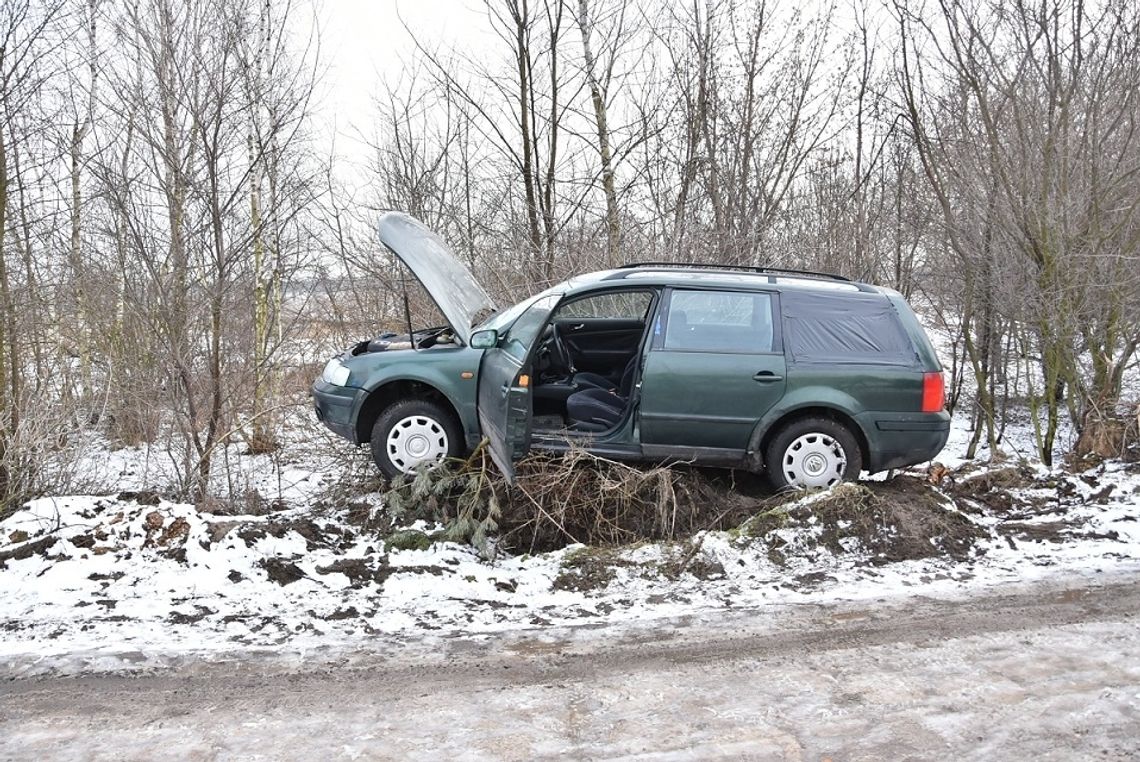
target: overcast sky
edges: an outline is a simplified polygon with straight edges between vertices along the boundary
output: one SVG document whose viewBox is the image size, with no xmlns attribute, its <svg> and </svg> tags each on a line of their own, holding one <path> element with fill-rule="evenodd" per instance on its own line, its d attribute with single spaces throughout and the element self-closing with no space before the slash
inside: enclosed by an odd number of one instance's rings
<svg viewBox="0 0 1140 762">
<path fill-rule="evenodd" d="M 323 140 L 335 141 L 337 153 L 349 162 L 359 159 L 362 152 L 358 136 L 370 134 L 373 117 L 372 99 L 385 79 L 396 82 L 405 62 L 413 55 L 414 43 L 409 30 L 430 47 L 458 45 L 465 49 L 477 49 L 486 43 L 489 34 L 486 12 L 479 0 L 314 0 L 313 10 L 307 16 L 315 15 L 320 37 L 321 56 L 324 72 L 313 109 L 316 126 Z"/>
</svg>

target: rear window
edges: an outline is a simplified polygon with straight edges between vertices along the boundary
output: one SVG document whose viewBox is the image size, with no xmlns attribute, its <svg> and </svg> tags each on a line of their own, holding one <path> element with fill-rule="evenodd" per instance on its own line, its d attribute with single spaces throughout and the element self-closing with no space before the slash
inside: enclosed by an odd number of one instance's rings
<svg viewBox="0 0 1140 762">
<path fill-rule="evenodd" d="M 917 355 L 889 301 L 877 294 L 847 294 L 794 292 L 789 290 L 783 293 L 780 301 L 784 327 L 784 341 L 788 358 L 791 362 L 865 364 L 915 366 L 918 362 Z"/>
</svg>

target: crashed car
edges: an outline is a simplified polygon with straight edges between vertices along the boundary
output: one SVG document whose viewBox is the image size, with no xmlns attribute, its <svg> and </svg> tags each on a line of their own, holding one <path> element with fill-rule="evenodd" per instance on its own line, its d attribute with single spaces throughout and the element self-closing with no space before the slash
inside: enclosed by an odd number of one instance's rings
<svg viewBox="0 0 1140 762">
<path fill-rule="evenodd" d="M 901 295 L 893 290 L 813 272 L 700 264 L 644 263 L 579 275 L 501 309 L 439 237 L 411 216 L 391 211 L 378 220 L 379 239 L 415 275 L 435 301 L 448 324 L 360 342 L 328 362 L 312 389 L 316 415 L 329 429 L 356 444 L 368 443 L 377 467 L 389 477 L 470 452 L 486 437 L 492 459 L 512 479 L 516 460 L 531 450 L 562 451 L 574 447 L 622 461 L 682 462 L 767 472 L 775 487 L 824 488 L 860 475 L 932 460 L 945 445 L 949 430 L 940 362 L 917 319 Z"/>
</svg>

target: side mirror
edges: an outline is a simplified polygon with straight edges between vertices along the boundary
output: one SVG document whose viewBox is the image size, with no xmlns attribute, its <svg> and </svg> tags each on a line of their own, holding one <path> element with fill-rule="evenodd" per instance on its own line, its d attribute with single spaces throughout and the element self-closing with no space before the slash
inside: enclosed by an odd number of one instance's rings
<svg viewBox="0 0 1140 762">
<path fill-rule="evenodd" d="M 472 333 L 470 339 L 470 347 L 478 349 L 487 349 L 496 347 L 499 339 L 497 330 L 493 329 L 486 329 Z"/>
</svg>

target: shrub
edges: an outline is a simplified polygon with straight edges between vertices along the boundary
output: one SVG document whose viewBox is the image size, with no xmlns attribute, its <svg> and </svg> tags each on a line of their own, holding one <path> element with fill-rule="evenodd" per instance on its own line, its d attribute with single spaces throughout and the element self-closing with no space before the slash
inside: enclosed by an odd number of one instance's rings
<svg viewBox="0 0 1140 762">
<path fill-rule="evenodd" d="M 723 472 L 713 476 L 684 466 L 644 468 L 617 463 L 575 449 L 563 456 L 531 455 L 517 463 L 515 484 L 508 484 L 491 463 L 486 450 L 482 446 L 466 460 L 449 462 L 409 478 L 395 480 L 385 496 L 387 509 L 398 521 L 421 519 L 443 523 L 445 540 L 469 542 L 487 556 L 493 555 L 497 548 L 538 553 L 576 543 L 597 546 L 618 546 L 642 540 L 672 540 L 705 529 L 728 529 L 756 510 L 759 501 L 734 489 L 733 474 Z"/>
</svg>

